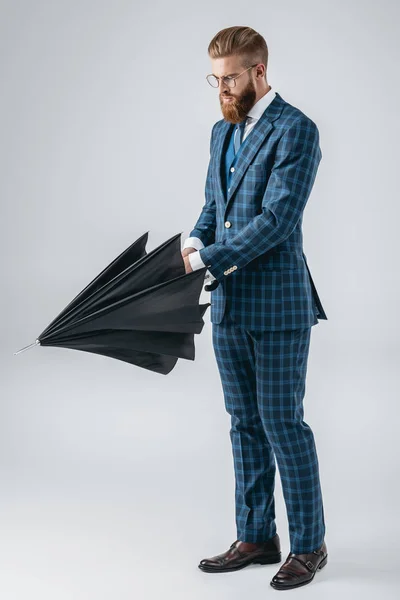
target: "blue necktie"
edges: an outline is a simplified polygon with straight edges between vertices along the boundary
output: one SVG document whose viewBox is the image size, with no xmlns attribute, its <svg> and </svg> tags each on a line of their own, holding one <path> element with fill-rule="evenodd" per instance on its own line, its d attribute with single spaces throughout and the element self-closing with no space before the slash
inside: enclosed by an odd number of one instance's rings
<svg viewBox="0 0 400 600">
<path fill-rule="evenodd" d="M 234 148 L 235 156 L 238 151 L 240 147 L 242 142 L 245 125 L 246 125 L 247 117 L 243 120 L 243 121 L 237 124 L 235 133 L 234 144 Z"/>
</svg>

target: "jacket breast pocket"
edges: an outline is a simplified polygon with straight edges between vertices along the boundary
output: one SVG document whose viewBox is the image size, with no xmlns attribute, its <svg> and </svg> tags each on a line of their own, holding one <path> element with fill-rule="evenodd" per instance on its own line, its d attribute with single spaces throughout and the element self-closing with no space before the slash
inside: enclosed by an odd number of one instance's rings
<svg viewBox="0 0 400 600">
<path fill-rule="evenodd" d="M 267 174 L 267 168 L 265 163 L 264 162 L 260 162 L 258 163 L 254 163 L 250 165 L 249 166 L 246 171 L 246 174 L 250 175 L 253 177 L 265 177 Z"/>
<path fill-rule="evenodd" d="M 264 191 L 267 184 L 268 178 L 268 171 L 265 163 L 254 163 L 248 167 L 245 173 L 244 177 L 244 181 L 250 192 L 253 191 L 256 195 Z"/>
</svg>

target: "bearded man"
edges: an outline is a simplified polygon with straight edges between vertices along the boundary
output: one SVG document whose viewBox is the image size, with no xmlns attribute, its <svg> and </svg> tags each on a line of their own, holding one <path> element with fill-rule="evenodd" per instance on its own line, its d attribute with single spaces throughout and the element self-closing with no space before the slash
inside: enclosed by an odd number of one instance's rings
<svg viewBox="0 0 400 600">
<path fill-rule="evenodd" d="M 227 411 L 231 417 L 230 433 L 235 471 L 235 501 L 237 540 L 223 553 L 201 560 L 199 568 L 206 573 L 227 572 L 241 569 L 252 563 L 266 564 L 281 562 L 281 549 L 275 521 L 274 489 L 276 462 L 279 469 L 289 525 L 290 553 L 270 583 L 276 589 L 289 589 L 310 583 L 315 573 L 327 563 L 324 515 L 317 454 L 312 429 L 304 420 L 303 403 L 311 329 L 321 319 L 327 319 L 309 270 L 303 248 L 302 222 L 304 209 L 312 189 L 322 155 L 317 125 L 299 109 L 287 102 L 267 82 L 268 49 L 264 38 L 250 27 L 230 27 L 217 33 L 207 47 L 213 72 L 206 79 L 218 92 L 223 118 L 212 127 L 209 163 L 205 191 L 206 200 L 196 224 L 185 241 L 182 252 L 187 272 L 207 266 L 206 277 L 210 282 L 212 339 Z"/>
</svg>

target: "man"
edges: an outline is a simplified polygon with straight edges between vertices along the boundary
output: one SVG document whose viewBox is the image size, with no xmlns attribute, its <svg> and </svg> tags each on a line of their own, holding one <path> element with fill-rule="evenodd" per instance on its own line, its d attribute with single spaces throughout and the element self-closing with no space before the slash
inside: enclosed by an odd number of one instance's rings
<svg viewBox="0 0 400 600">
<path fill-rule="evenodd" d="M 279 468 L 289 525 L 291 551 L 270 583 L 276 589 L 288 589 L 309 583 L 327 561 L 324 515 L 317 454 L 312 430 L 303 418 L 303 401 L 311 328 L 320 319 L 327 319 L 308 268 L 302 245 L 302 217 L 322 155 L 319 145 L 319 133 L 315 123 L 300 110 L 287 102 L 266 81 L 268 50 L 264 38 L 250 27 L 229 27 L 215 35 L 208 48 L 212 69 L 207 81 L 218 89 L 223 118 L 214 125 L 211 136 L 210 157 L 205 190 L 206 200 L 199 217 L 182 250 L 187 273 L 206 266 L 208 279 L 212 280 L 211 303 L 212 338 L 227 411 L 231 416 L 231 438 L 236 482 L 235 497 L 237 540 L 223 553 L 200 561 L 199 568 L 206 572 L 229 572 L 256 563 L 264 564 L 281 562 L 280 540 L 276 530 L 274 497 L 275 459 Z"/>
</svg>

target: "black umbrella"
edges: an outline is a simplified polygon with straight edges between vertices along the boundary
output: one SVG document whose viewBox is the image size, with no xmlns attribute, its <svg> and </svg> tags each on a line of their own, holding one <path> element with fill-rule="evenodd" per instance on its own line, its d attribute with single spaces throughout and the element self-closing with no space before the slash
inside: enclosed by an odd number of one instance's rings
<svg viewBox="0 0 400 600">
<path fill-rule="evenodd" d="M 147 231 L 113 261 L 67 305 L 65 309 L 50 323 L 33 344 L 19 350 L 16 354 L 36 345 L 65 347 L 104 355 L 136 365 L 161 374 L 168 374 L 174 367 L 179 358 L 195 360 L 194 334 L 200 334 L 204 325 L 203 316 L 210 303 L 198 304 L 207 267 L 186 274 L 181 251 L 181 233 L 177 234 L 147 254 L 145 247 L 148 239 Z"/>
</svg>

